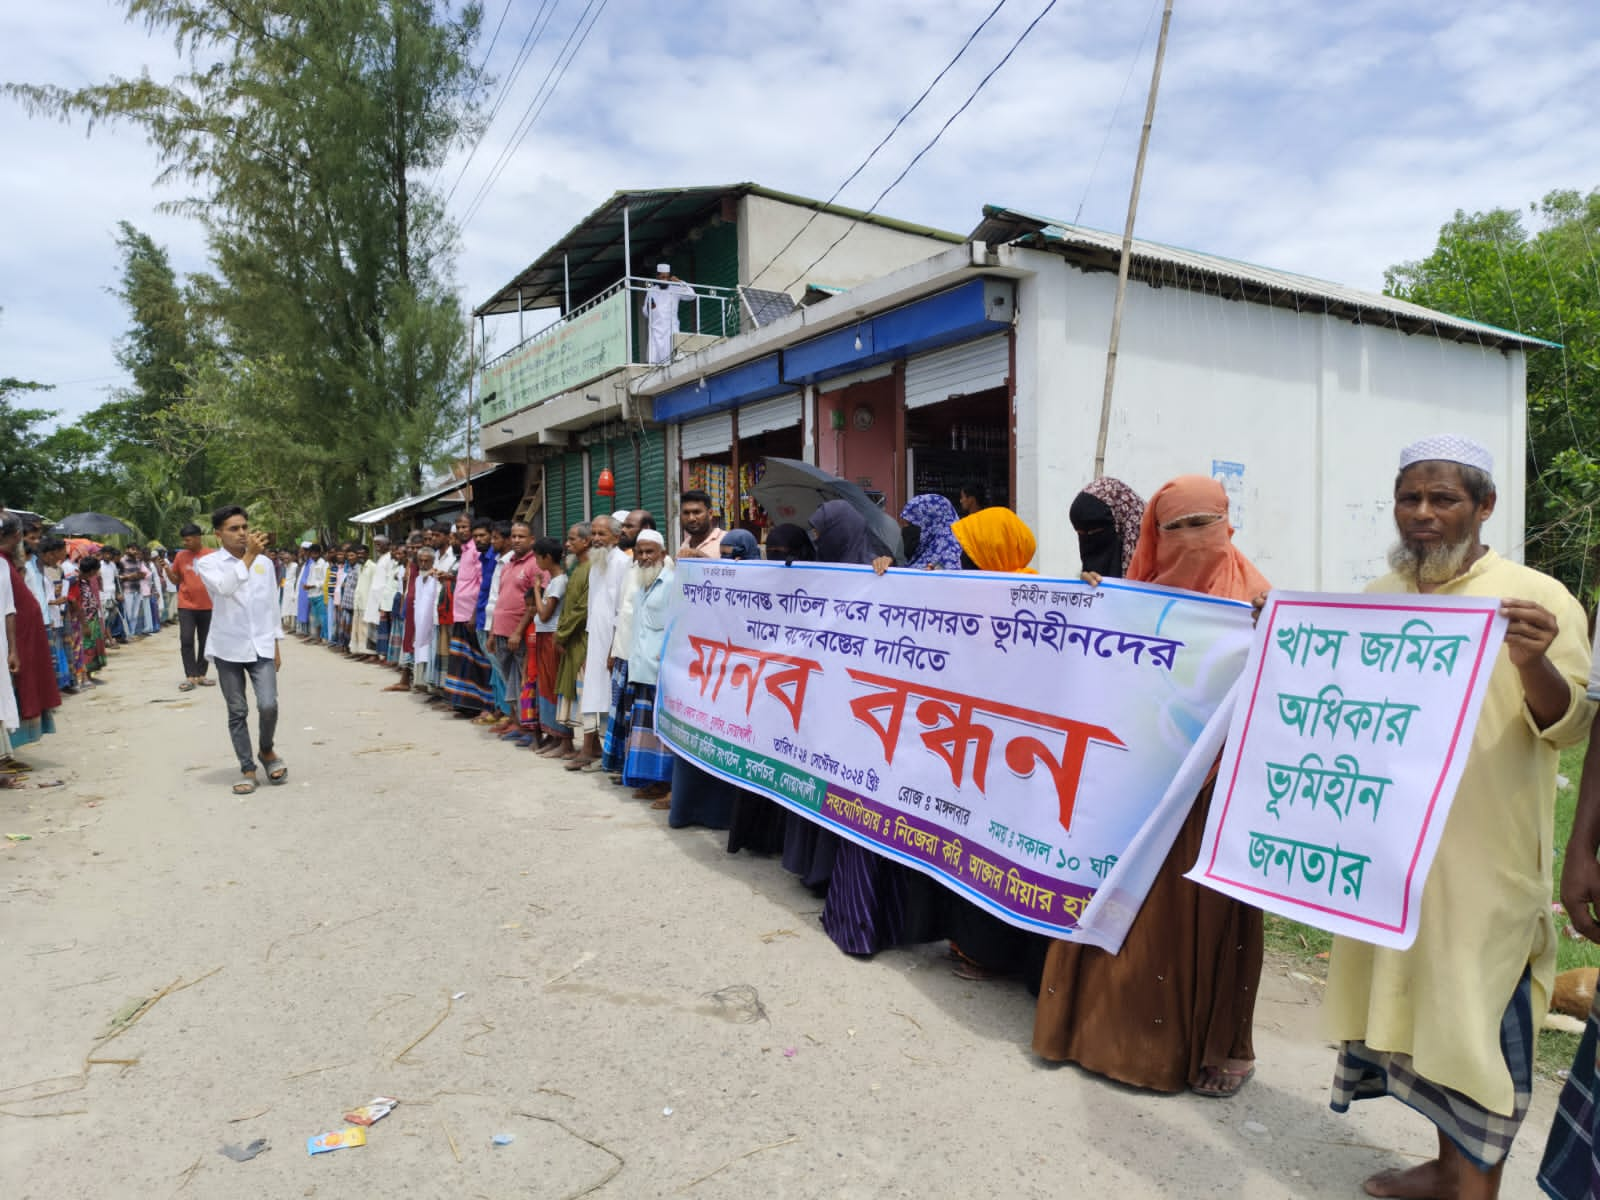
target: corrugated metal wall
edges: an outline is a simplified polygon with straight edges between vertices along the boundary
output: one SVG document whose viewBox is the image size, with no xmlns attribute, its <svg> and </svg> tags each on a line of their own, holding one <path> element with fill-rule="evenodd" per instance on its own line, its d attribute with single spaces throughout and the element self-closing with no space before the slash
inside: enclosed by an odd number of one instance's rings
<svg viewBox="0 0 1600 1200">
<path fill-rule="evenodd" d="M 646 430 L 639 440 L 639 476 L 640 506 L 652 514 L 663 533 L 667 528 L 667 471 L 665 447 L 665 429 Z"/>
<path fill-rule="evenodd" d="M 733 290 L 739 282 L 737 223 L 726 221 L 706 226 L 700 232 L 700 236 L 691 242 L 693 248 L 692 275 L 681 270 L 676 273 L 693 283 Z M 698 305 L 684 304 L 680 307 L 680 329 L 684 332 L 697 332 L 730 336 L 739 332 L 740 313 L 735 298 L 725 308 L 726 326 L 722 324 L 723 313 L 715 303 L 703 299 Z M 695 308 L 699 309 L 699 327 L 695 323 Z"/>
</svg>

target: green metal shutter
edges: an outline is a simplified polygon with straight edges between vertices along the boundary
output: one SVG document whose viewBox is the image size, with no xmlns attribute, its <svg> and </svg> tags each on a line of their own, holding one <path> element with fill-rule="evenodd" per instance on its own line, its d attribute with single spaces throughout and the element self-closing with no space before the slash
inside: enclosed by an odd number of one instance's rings
<svg viewBox="0 0 1600 1200">
<path fill-rule="evenodd" d="M 567 453 L 563 458 L 564 475 L 563 484 L 563 498 L 565 523 L 560 536 L 564 536 L 567 528 L 583 520 L 585 493 L 585 476 L 582 453 Z"/>
<path fill-rule="evenodd" d="M 562 508 L 563 465 L 560 459 L 550 459 L 545 464 L 543 507 L 544 513 L 544 535 L 559 538 L 564 538 L 564 530 L 560 528 L 564 515 Z"/>
<path fill-rule="evenodd" d="M 737 223 L 724 221 L 704 227 L 699 236 L 690 243 L 693 249 L 692 275 L 679 274 L 695 283 L 733 290 L 739 283 Z M 739 332 L 740 311 L 735 293 L 724 308 L 707 300 L 680 306 L 680 330 L 731 337 Z"/>
<path fill-rule="evenodd" d="M 665 530 L 667 509 L 667 472 L 665 446 L 665 431 L 661 429 L 644 430 L 639 439 L 640 472 L 639 477 L 640 507 L 649 511 L 655 518 L 659 529 Z"/>
<path fill-rule="evenodd" d="M 639 491 L 638 453 L 634 437 L 625 435 L 610 442 L 611 466 L 615 481 L 615 494 L 612 508 L 616 510 L 631 510 L 640 507 Z"/>
</svg>

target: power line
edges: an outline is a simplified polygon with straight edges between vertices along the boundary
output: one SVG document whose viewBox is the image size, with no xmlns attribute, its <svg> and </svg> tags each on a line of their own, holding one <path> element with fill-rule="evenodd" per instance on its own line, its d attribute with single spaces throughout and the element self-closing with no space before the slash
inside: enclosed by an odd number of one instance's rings
<svg viewBox="0 0 1600 1200">
<path fill-rule="evenodd" d="M 904 111 L 881 140 L 835 190 L 823 204 L 832 205 L 849 185 L 858 177 L 919 107 L 948 72 L 955 66 L 982 31 L 1004 6 L 1007 0 L 999 0 L 967 37 L 954 56 L 943 66 L 909 108 Z M 774 263 L 796 243 L 822 212 L 819 208 L 813 212 L 794 235 L 775 253 L 761 269 L 750 276 L 752 284 L 756 283 Z"/>
<path fill-rule="evenodd" d="M 590 11 L 595 6 L 595 0 L 588 0 L 558 53 L 514 129 L 511 136 L 469 204 L 462 220 L 463 227 L 473 218 L 502 174 L 563 77 L 573 58 L 581 47 L 604 7 L 606 0 L 602 0 L 601 7 L 564 63 L 561 58 L 567 53 Z"/>
<path fill-rule="evenodd" d="M 512 0 L 506 0 L 497 24 L 477 69 L 476 76 L 481 79 L 483 73 L 487 66 L 488 60 L 493 51 L 508 14 Z"/>
<path fill-rule="evenodd" d="M 471 221 L 509 164 L 513 155 L 520 146 L 558 89 L 565 75 L 603 13 L 610 0 L 599 0 L 599 6 L 579 37 L 578 31 L 596 0 L 590 0 L 558 54 L 556 62 L 546 76 L 547 91 L 542 82 L 543 99 L 536 93 L 513 133 L 512 138 L 473 199 L 462 219 L 463 228 Z M 569 46 L 573 47 L 563 63 L 560 58 Z M 574 35 L 578 39 L 573 46 Z"/>
<path fill-rule="evenodd" d="M 1114 106 L 1101 144 L 1086 181 L 1083 193 L 1073 219 L 1074 226 L 1079 222 L 1095 177 L 1115 127 L 1116 122 L 1155 17 L 1161 6 L 1158 0 L 1152 6 L 1129 66 L 1122 89 Z"/>
<path fill-rule="evenodd" d="M 444 199 L 447 207 L 461 183 L 487 133 L 505 100 L 553 17 L 560 1 L 541 0 L 541 4 L 517 53 L 511 70 L 498 90 L 483 128 L 475 140 Z M 541 16 L 545 18 L 544 25 L 540 25 Z"/>
<path fill-rule="evenodd" d="M 960 106 L 956 109 L 935 134 L 913 157 L 903 170 L 879 194 L 865 215 L 871 215 L 888 195 L 909 173 L 916 165 L 940 140 L 956 119 L 960 117 L 1050 11 L 1056 6 L 1058 0 L 1049 0 L 1036 17 L 1026 26 L 1005 54 L 981 80 Z M 858 222 L 852 222 L 824 251 L 783 288 L 786 291 L 802 280 L 857 228 Z"/>
</svg>

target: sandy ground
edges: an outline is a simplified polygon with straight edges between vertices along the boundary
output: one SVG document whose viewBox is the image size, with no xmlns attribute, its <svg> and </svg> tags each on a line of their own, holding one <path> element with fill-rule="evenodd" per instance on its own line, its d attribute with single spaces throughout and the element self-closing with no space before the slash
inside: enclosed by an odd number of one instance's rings
<svg viewBox="0 0 1600 1200">
<path fill-rule="evenodd" d="M 280 747 L 292 767 L 289 785 L 237 799 L 218 690 L 179 695 L 176 636 L 172 632 L 116 654 L 103 689 L 68 701 L 60 734 L 26 754 L 66 788 L 0 794 L 4 831 L 33 837 L 0 849 L 0 1197 L 60 1200 L 70 1197 L 772 1197 L 1351 1196 L 1371 1170 L 1416 1161 L 1433 1146 L 1428 1125 L 1388 1100 L 1337 1118 L 1325 1105 L 1333 1054 L 1316 1029 L 1317 986 L 1270 965 L 1258 1014 L 1259 1075 L 1234 1102 L 1145 1095 L 1030 1057 L 1031 1001 L 1020 986 L 958 981 L 932 946 L 855 962 L 836 951 L 818 926 L 819 904 L 772 861 L 725 854 L 723 834 L 666 830 L 664 819 L 597 776 L 577 777 L 378 688 L 393 677 L 286 641 Z M 342 1126 L 341 1112 L 383 1093 L 403 1100 L 363 1146 L 308 1158 L 306 1137 Z M 1529 1198 L 1555 1095 L 1543 1084 L 1507 1172 L 1506 1196 Z M 263 1138 L 271 1149 L 245 1164 L 228 1160 L 217 1147 Z M 193 980 L 123 1025 L 136 1002 Z"/>
</svg>

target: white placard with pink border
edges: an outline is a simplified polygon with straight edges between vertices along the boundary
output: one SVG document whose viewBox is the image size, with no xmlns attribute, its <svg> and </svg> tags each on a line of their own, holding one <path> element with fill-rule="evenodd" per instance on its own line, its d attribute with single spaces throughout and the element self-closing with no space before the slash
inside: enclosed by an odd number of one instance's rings
<svg viewBox="0 0 1600 1200">
<path fill-rule="evenodd" d="M 1219 770 L 1204 845 L 1189 878 L 1267 911 L 1370 943 L 1404 950 L 1414 941 L 1424 884 L 1464 768 L 1485 690 L 1506 630 L 1496 598 L 1273 592 L 1261 616 Z"/>
</svg>

